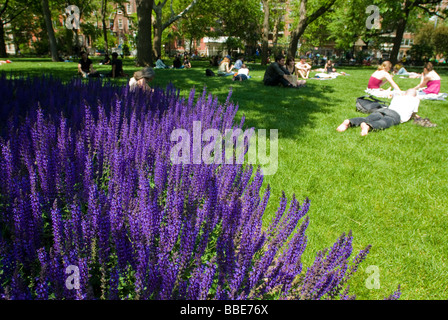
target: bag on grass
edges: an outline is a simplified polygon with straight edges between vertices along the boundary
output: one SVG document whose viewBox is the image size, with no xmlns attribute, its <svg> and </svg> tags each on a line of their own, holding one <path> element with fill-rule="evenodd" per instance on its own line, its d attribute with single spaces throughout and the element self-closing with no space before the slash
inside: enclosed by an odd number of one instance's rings
<svg viewBox="0 0 448 320">
<path fill-rule="evenodd" d="M 369 114 L 373 112 L 384 108 L 388 108 L 389 104 L 388 102 L 382 101 L 377 99 L 370 95 L 369 96 L 365 96 L 357 98 L 356 101 L 356 111 L 364 113 Z"/>
<path fill-rule="evenodd" d="M 215 76 L 215 73 L 210 69 L 206 69 L 205 71 L 205 75 L 208 76 Z"/>
</svg>

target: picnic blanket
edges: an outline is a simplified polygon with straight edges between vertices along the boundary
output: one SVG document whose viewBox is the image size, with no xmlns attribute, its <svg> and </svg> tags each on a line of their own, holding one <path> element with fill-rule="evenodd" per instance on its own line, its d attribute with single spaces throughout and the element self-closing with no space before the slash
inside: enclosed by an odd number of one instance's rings
<svg viewBox="0 0 448 320">
<path fill-rule="evenodd" d="M 371 89 L 367 88 L 365 91 L 366 93 L 375 97 L 391 99 L 396 92 L 393 92 L 396 90 L 391 90 L 391 88 L 385 89 L 387 90 L 381 89 Z"/>
<path fill-rule="evenodd" d="M 335 79 L 340 76 L 349 76 L 349 74 L 344 73 L 340 73 L 336 72 L 330 73 L 318 72 L 320 73 L 316 73 L 314 77 L 309 79 L 320 80 L 331 80 Z"/>
<path fill-rule="evenodd" d="M 394 95 L 400 94 L 399 91 L 393 90 L 392 91 L 390 87 L 386 90 L 382 89 L 367 89 L 364 91 L 368 94 L 378 98 L 383 98 L 392 99 Z M 448 94 L 446 93 L 441 93 L 437 94 L 431 94 L 421 95 L 417 94 L 417 97 L 421 100 L 435 100 L 446 101 L 446 98 L 448 98 Z M 418 90 L 422 92 L 423 89 Z"/>
<path fill-rule="evenodd" d="M 448 98 L 448 94 L 446 93 L 438 93 L 440 94 L 435 94 L 417 95 L 417 97 L 421 100 L 435 100 L 446 101 L 446 98 Z"/>
</svg>

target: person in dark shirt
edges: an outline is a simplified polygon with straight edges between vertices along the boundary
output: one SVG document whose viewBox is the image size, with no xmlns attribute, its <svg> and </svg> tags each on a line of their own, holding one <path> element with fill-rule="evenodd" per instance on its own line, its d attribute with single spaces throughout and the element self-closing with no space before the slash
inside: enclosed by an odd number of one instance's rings
<svg viewBox="0 0 448 320">
<path fill-rule="evenodd" d="M 109 65 L 111 64 L 111 60 L 108 54 L 106 53 L 103 60 L 101 61 L 100 65 Z"/>
<path fill-rule="evenodd" d="M 177 55 L 173 62 L 173 68 L 178 69 L 182 68 L 182 63 L 179 55 Z"/>
<path fill-rule="evenodd" d="M 292 88 L 299 88 L 294 86 L 288 81 L 288 77 L 289 73 L 285 66 L 285 58 L 282 54 L 275 57 L 275 62 L 271 63 L 267 68 L 264 75 L 263 81 L 266 86 L 276 86 L 280 84 L 285 87 Z"/>
<path fill-rule="evenodd" d="M 127 76 L 124 72 L 123 68 L 123 64 L 122 60 L 118 59 L 118 55 L 115 51 L 112 55 L 111 65 L 112 67 L 111 76 L 112 78 L 123 77 L 127 77 Z"/>
<path fill-rule="evenodd" d="M 94 68 L 93 70 L 93 64 L 92 60 L 88 58 L 87 52 L 83 51 L 82 53 L 81 51 L 81 59 L 79 60 L 78 67 L 78 73 L 85 78 L 90 77 L 98 77 L 99 75 L 98 70 L 97 72 Z"/>
</svg>

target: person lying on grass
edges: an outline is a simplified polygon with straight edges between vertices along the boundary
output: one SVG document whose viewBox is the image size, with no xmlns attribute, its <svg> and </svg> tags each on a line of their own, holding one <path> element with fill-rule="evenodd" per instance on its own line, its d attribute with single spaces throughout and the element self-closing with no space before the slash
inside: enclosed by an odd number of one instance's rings
<svg viewBox="0 0 448 320">
<path fill-rule="evenodd" d="M 417 114 L 420 101 L 417 97 L 417 91 L 414 89 L 409 89 L 404 93 L 394 96 L 389 107 L 381 109 L 370 114 L 366 117 L 358 117 L 344 120 L 341 125 L 337 129 L 337 131 L 342 132 L 346 131 L 350 127 L 354 127 L 361 126 L 361 136 L 365 136 L 372 130 L 379 130 L 384 129 L 406 122 L 412 118 L 415 119 L 415 123 L 427 127 L 432 127 L 436 125 L 432 123 L 427 118 L 423 119 Z"/>
</svg>

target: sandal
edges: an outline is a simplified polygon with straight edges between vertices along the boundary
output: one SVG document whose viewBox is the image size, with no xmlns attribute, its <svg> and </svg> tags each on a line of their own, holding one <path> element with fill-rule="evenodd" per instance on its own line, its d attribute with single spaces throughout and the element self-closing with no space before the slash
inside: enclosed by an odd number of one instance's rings
<svg viewBox="0 0 448 320">
<path fill-rule="evenodd" d="M 414 124 L 416 124 L 423 127 L 435 127 L 438 125 L 434 123 L 433 123 L 428 119 L 430 118 L 418 118 L 414 120 Z"/>
</svg>

